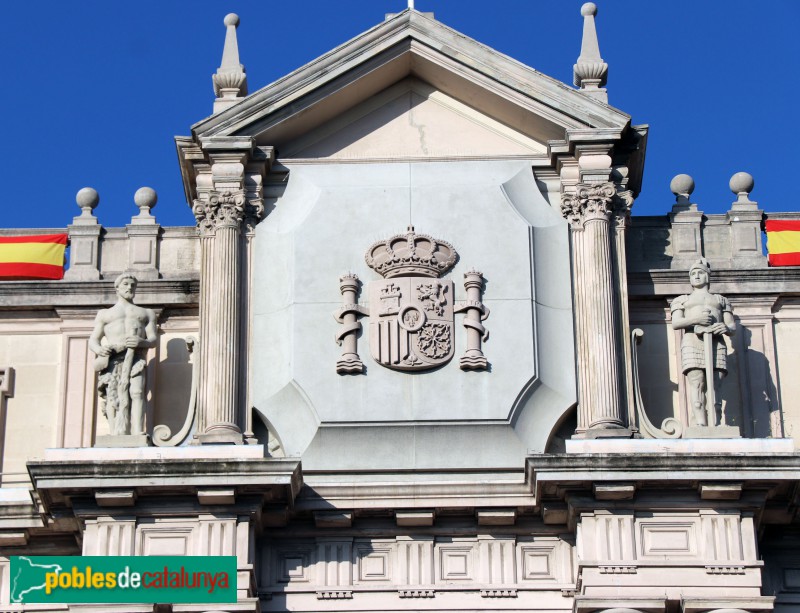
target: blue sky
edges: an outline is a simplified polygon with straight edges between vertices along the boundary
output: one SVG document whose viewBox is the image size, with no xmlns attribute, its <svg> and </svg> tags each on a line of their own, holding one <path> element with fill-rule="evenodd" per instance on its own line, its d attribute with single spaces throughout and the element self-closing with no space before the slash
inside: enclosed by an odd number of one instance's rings
<svg viewBox="0 0 800 613">
<path fill-rule="evenodd" d="M 384 13 L 404 10 L 407 0 L 360 0 L 273 2 L 235 1 L 35 2 L 4 2 L 0 38 L 4 59 L 2 107 L 6 136 L 0 155 L 0 175 L 4 186 L 3 227 L 65 227 L 78 212 L 73 196 L 82 186 L 96 187 L 102 198 L 96 214 L 105 227 L 124 225 L 136 211 L 132 194 L 144 184 L 156 188 L 160 200 L 153 212 L 163 225 L 194 224 L 183 194 L 173 136 L 189 134 L 191 125 L 211 113 L 213 98 L 211 75 L 219 64 L 224 37 L 223 15 L 232 11 L 240 14 L 239 45 L 252 93 L 383 20 Z M 643 190 L 634 208 L 634 214 L 667 214 L 674 200 L 668 186 L 674 174 L 690 173 L 698 184 L 693 198 L 706 213 L 723 213 L 734 199 L 727 186 L 731 174 L 744 169 L 755 176 L 753 196 L 766 211 L 798 211 L 794 183 L 800 161 L 796 66 L 800 56 L 800 5 L 792 0 L 747 1 L 687 0 L 599 0 L 598 29 L 602 56 L 609 65 L 609 103 L 632 115 L 634 123 L 651 125 Z M 581 37 L 580 0 L 416 0 L 416 9 L 435 12 L 436 19 L 549 75 L 570 84 Z"/>
</svg>

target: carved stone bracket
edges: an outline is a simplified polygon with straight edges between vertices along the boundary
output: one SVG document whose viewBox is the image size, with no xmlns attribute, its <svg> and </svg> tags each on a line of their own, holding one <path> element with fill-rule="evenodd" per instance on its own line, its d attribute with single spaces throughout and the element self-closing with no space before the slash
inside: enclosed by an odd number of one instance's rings
<svg viewBox="0 0 800 613">
<path fill-rule="evenodd" d="M 196 218 L 201 235 L 213 235 L 219 227 L 228 227 L 239 228 L 245 215 L 245 192 L 241 189 L 231 191 L 209 191 L 207 200 L 198 199 L 194 201 L 193 212 Z"/>
<path fill-rule="evenodd" d="M 170 447 L 179 445 L 188 435 L 195 420 L 196 413 L 198 382 L 198 369 L 197 360 L 192 361 L 192 371 L 190 397 L 186 417 L 180 430 L 173 436 L 170 427 L 164 424 L 154 426 L 152 440 L 155 446 L 164 447 Z M 185 339 L 188 351 L 190 355 L 194 353 L 197 343 L 197 339 L 190 336 Z"/>
<path fill-rule="evenodd" d="M 399 598 L 435 598 L 435 590 L 431 589 L 400 589 L 398 593 Z"/>
<path fill-rule="evenodd" d="M 336 373 L 341 374 L 356 374 L 364 372 L 364 366 L 358 354 L 357 347 L 357 339 L 363 325 L 357 320 L 359 315 L 368 315 L 368 310 L 357 304 L 357 297 L 359 289 L 359 280 L 356 274 L 349 273 L 340 277 L 340 289 L 342 296 L 342 306 L 334 315 L 335 320 L 342 325 L 336 335 L 336 341 L 342 348 L 342 355 L 336 366 Z"/>
<path fill-rule="evenodd" d="M 674 418 L 668 418 L 664 419 L 660 429 L 650 422 L 646 412 L 641 394 L 641 388 L 639 378 L 637 347 L 643 338 L 644 332 L 640 329 L 636 328 L 631 332 L 632 340 L 631 346 L 632 350 L 632 365 L 634 396 L 634 401 L 639 424 L 639 428 L 641 432 L 646 438 L 667 439 L 675 439 L 682 437 L 684 430 L 684 426 L 680 421 Z"/>
<path fill-rule="evenodd" d="M 517 598 L 518 594 L 516 589 L 485 589 L 480 591 L 481 598 Z"/>
<path fill-rule="evenodd" d="M 465 370 L 484 370 L 488 368 L 488 362 L 481 349 L 481 343 L 488 340 L 489 333 L 481 323 L 489 317 L 490 311 L 481 301 L 481 296 L 484 280 L 482 273 L 473 269 L 464 274 L 465 280 L 464 285 L 467 292 L 467 300 L 456 304 L 455 313 L 465 313 L 463 324 L 467 330 L 467 349 L 460 361 L 460 369 Z"/>
<path fill-rule="evenodd" d="M 352 590 L 321 590 L 323 591 L 316 591 L 317 599 L 322 600 L 349 599 L 353 599 Z"/>
</svg>

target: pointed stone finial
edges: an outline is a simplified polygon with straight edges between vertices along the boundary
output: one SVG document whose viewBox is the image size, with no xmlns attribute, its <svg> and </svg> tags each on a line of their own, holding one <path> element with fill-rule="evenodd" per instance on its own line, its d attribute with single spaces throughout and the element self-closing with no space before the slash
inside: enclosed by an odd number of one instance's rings
<svg viewBox="0 0 800 613">
<path fill-rule="evenodd" d="M 239 16 L 231 13 L 225 16 L 224 21 L 226 28 L 226 34 L 221 64 L 212 78 L 217 98 L 214 103 L 214 113 L 218 113 L 234 104 L 247 95 L 247 81 L 244 66 L 240 63 L 236 30 L 239 24 Z"/>
<path fill-rule="evenodd" d="M 600 55 L 599 46 L 595 24 L 595 17 L 597 13 L 597 6 L 592 2 L 587 2 L 581 8 L 581 13 L 584 18 L 582 42 L 580 55 L 574 67 L 574 85 L 581 88 L 583 93 L 607 104 L 607 93 L 604 87 L 607 81 L 608 66 L 602 59 Z"/>
</svg>

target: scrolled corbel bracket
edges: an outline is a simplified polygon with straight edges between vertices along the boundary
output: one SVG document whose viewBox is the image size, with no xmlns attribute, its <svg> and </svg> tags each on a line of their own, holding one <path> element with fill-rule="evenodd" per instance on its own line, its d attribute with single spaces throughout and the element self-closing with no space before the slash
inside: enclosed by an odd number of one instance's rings
<svg viewBox="0 0 800 613">
<path fill-rule="evenodd" d="M 489 333 L 481 322 L 489 318 L 490 310 L 482 302 L 482 294 L 484 278 L 481 272 L 473 269 L 464 274 L 465 280 L 464 285 L 467 292 L 467 300 L 456 303 L 454 313 L 465 313 L 463 324 L 467 331 L 467 349 L 460 361 L 460 369 L 465 370 L 487 370 L 489 364 L 482 351 L 481 344 L 489 339 Z"/>
<path fill-rule="evenodd" d="M 337 344 L 342 347 L 342 355 L 336 364 L 336 373 L 341 374 L 360 374 L 364 372 L 364 366 L 358 354 L 357 347 L 357 340 L 362 327 L 358 319 L 359 314 L 365 316 L 369 314 L 368 310 L 357 303 L 357 296 L 359 292 L 359 277 L 353 273 L 347 273 L 340 278 L 340 291 L 342 295 L 342 307 L 333 314 L 334 318 L 341 326 L 335 337 Z"/>
<path fill-rule="evenodd" d="M 197 355 L 192 362 L 192 372 L 190 398 L 186 416 L 184 423 L 180 430 L 173 436 L 170 427 L 164 424 L 156 425 L 153 430 L 152 442 L 155 446 L 164 447 L 172 447 L 177 446 L 186 439 L 191 430 L 195 420 L 196 414 L 198 382 L 198 376 Z M 195 337 L 190 336 L 185 338 L 188 352 L 190 355 L 195 352 L 199 353 L 199 343 Z"/>
<path fill-rule="evenodd" d="M 646 412 L 641 394 L 641 389 L 639 380 L 637 346 L 640 344 L 644 334 L 643 330 L 636 328 L 631 331 L 632 365 L 634 392 L 634 402 L 639 423 L 640 431 L 644 434 L 646 438 L 665 439 L 677 439 L 682 437 L 684 430 L 684 425 L 678 420 L 674 418 L 668 418 L 664 419 L 660 429 L 655 426 L 649 419 Z"/>
</svg>

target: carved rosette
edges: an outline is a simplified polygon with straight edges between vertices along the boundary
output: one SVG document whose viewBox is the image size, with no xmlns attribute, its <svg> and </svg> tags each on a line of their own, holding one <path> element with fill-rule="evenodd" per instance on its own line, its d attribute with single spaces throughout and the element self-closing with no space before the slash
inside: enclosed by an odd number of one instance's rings
<svg viewBox="0 0 800 613">
<path fill-rule="evenodd" d="M 575 192 L 562 194 L 561 210 L 562 214 L 569 222 L 574 229 L 582 229 L 586 222 L 596 220 L 608 220 L 613 212 L 616 190 L 613 183 L 602 183 L 600 184 L 577 184 Z"/>
<path fill-rule="evenodd" d="M 202 235 L 214 234 L 217 228 L 228 227 L 239 228 L 245 216 L 245 204 L 246 200 L 244 191 L 240 190 L 233 191 L 210 191 L 207 200 L 195 200 L 193 211 L 197 221 L 199 229 Z"/>
</svg>

